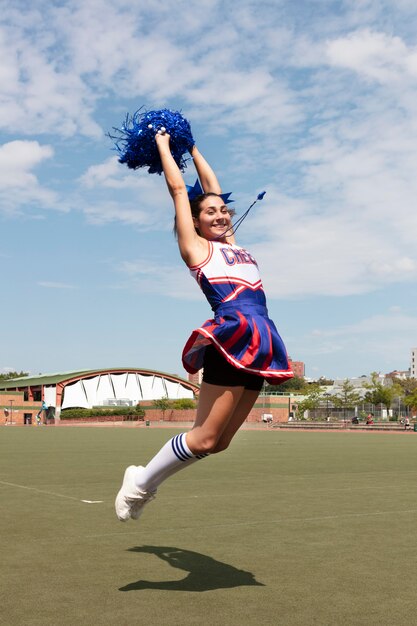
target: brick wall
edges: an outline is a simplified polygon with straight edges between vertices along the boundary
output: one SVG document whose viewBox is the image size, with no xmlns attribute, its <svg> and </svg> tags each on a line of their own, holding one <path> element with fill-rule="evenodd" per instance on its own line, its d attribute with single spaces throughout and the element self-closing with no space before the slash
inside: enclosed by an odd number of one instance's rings
<svg viewBox="0 0 417 626">
<path fill-rule="evenodd" d="M 0 424 L 15 425 L 23 425 L 25 422 L 25 415 L 28 422 L 29 420 L 29 415 L 33 425 L 35 422 L 35 417 L 41 407 L 41 403 L 34 404 L 33 400 L 25 401 L 23 392 L 9 391 L 0 391 Z"/>
<path fill-rule="evenodd" d="M 35 417 L 41 407 L 41 403 L 34 404 L 33 401 L 24 402 L 23 397 L 23 392 L 4 392 L 0 391 L 0 408 L 2 420 L 0 423 L 11 422 L 16 425 L 24 425 L 24 415 L 30 415 L 32 424 L 35 424 Z M 246 421 L 248 423 L 262 422 L 262 413 L 272 414 L 274 422 L 288 422 L 289 410 L 293 410 L 293 399 L 285 396 L 268 396 L 264 397 L 260 397 L 251 411 Z M 192 409 L 178 410 L 168 409 L 163 417 L 161 410 L 155 408 L 151 405 L 140 404 L 145 411 L 145 420 L 158 422 L 163 420 L 167 423 L 184 422 L 194 422 L 196 417 L 196 409 Z M 110 415 L 109 417 L 100 417 L 100 421 L 122 421 L 126 420 L 126 416 L 115 417 Z M 95 421 L 95 417 L 84 420 L 73 420 L 78 422 L 89 421 Z M 10 418 L 10 405 L 13 409 L 12 414 L 12 421 Z M 4 413 L 5 407 L 9 414 L 6 418 Z"/>
<path fill-rule="evenodd" d="M 272 414 L 274 422 L 288 422 L 289 410 L 292 410 L 292 400 L 284 396 L 267 396 L 265 397 L 260 397 L 251 411 L 246 422 L 258 422 L 262 421 L 262 414 L 267 413 Z M 146 405 L 143 401 L 140 405 L 145 411 L 145 420 L 154 421 L 164 420 L 166 422 L 182 422 L 187 421 L 194 422 L 196 415 L 196 409 L 178 410 L 168 409 L 163 417 L 161 410 L 153 408 L 153 405 Z"/>
</svg>

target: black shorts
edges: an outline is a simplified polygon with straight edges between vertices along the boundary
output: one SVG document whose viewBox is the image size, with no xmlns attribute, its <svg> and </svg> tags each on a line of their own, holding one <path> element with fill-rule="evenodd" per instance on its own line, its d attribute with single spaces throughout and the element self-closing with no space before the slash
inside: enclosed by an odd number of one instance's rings
<svg viewBox="0 0 417 626">
<path fill-rule="evenodd" d="M 203 366 L 203 381 L 210 384 L 230 387 L 241 386 L 249 390 L 260 391 L 264 382 L 264 377 L 248 373 L 231 365 L 211 343 L 206 347 Z"/>
</svg>

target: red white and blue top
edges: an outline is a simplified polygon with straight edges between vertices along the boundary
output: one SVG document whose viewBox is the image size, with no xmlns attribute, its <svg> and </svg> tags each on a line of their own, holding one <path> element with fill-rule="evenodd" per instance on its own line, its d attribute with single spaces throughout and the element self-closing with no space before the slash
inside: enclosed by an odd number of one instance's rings
<svg viewBox="0 0 417 626">
<path fill-rule="evenodd" d="M 208 241 L 208 257 L 200 264 L 190 267 L 190 271 L 204 293 L 214 312 L 215 317 L 206 321 L 201 327 L 193 331 L 184 348 L 182 357 L 184 368 L 190 373 L 194 373 L 203 367 L 205 347 L 211 343 L 220 351 L 230 364 L 246 372 L 264 377 L 270 383 L 279 384 L 293 376 L 284 344 L 273 322 L 268 316 L 265 296 L 256 261 L 251 254 L 239 246 L 215 241 Z"/>
</svg>

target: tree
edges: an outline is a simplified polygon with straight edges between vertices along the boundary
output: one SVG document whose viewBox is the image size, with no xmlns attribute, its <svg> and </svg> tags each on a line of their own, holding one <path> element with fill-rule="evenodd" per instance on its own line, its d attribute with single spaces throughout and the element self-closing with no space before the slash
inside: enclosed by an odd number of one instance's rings
<svg viewBox="0 0 417 626">
<path fill-rule="evenodd" d="M 349 379 L 345 379 L 342 386 L 340 391 L 332 397 L 333 404 L 337 407 L 343 409 L 343 413 L 344 419 L 346 414 L 346 409 L 353 408 L 357 406 L 361 400 L 361 395 L 350 382 Z"/>
<path fill-rule="evenodd" d="M 162 412 L 162 419 L 164 420 L 165 418 L 165 414 L 166 410 L 172 408 L 172 401 L 167 398 L 169 397 L 165 396 L 159 399 L 153 400 L 153 405 Z"/>
<path fill-rule="evenodd" d="M 0 380 L 8 380 L 16 378 L 25 377 L 29 375 L 29 374 L 30 373 L 21 371 L 22 372 L 10 371 L 9 372 L 1 374 L 0 375 Z"/>
<path fill-rule="evenodd" d="M 145 417 L 145 411 L 140 405 L 140 403 L 138 403 L 134 409 L 134 412 L 138 419 L 138 420 L 143 421 Z"/>
<path fill-rule="evenodd" d="M 178 399 L 174 401 L 173 401 L 172 405 L 174 409 L 180 409 L 178 410 L 189 409 L 194 409 L 196 405 L 195 401 L 189 398 L 181 398 L 183 399 Z"/>
<path fill-rule="evenodd" d="M 410 409 L 417 409 L 417 388 L 414 392 L 414 393 L 406 395 L 403 400 L 405 405 Z"/>
<path fill-rule="evenodd" d="M 397 381 L 388 386 L 383 384 L 379 379 L 377 373 L 373 372 L 371 375 L 371 383 L 364 384 L 365 388 L 369 389 L 365 396 L 365 400 L 370 403 L 376 405 L 380 404 L 385 406 L 388 413 L 389 413 L 394 398 L 401 397 L 404 393 L 402 388 Z"/>
<path fill-rule="evenodd" d="M 296 413 L 298 419 L 304 419 L 304 413 L 307 411 L 311 411 L 318 408 L 320 404 L 321 400 L 321 396 L 319 388 L 316 386 L 312 386 L 303 399 L 297 403 L 297 408 Z"/>
<path fill-rule="evenodd" d="M 401 378 L 394 378 L 394 383 L 399 391 L 398 397 L 402 399 L 403 404 L 407 407 L 407 411 L 410 408 L 417 408 L 415 398 L 417 398 L 417 379 L 413 378 L 399 379 Z"/>
<path fill-rule="evenodd" d="M 332 379 L 328 379 L 322 376 L 318 380 L 319 384 L 323 386 L 330 386 L 334 385 L 334 380 Z"/>
<path fill-rule="evenodd" d="M 293 391 L 300 391 L 304 390 L 307 386 L 307 384 L 304 379 L 300 377 L 295 376 L 290 379 L 279 385 L 273 385 L 266 383 L 265 386 L 265 393 L 276 391 L 282 392 Z"/>
<path fill-rule="evenodd" d="M 403 379 L 395 378 L 395 384 L 399 386 L 402 390 L 404 396 L 413 395 L 417 390 L 417 379 L 415 378 L 409 378 Z"/>
<path fill-rule="evenodd" d="M 408 411 L 410 409 L 416 411 L 417 409 L 417 388 L 414 392 L 409 394 L 405 396 L 404 400 L 404 404 L 406 405 Z"/>
</svg>

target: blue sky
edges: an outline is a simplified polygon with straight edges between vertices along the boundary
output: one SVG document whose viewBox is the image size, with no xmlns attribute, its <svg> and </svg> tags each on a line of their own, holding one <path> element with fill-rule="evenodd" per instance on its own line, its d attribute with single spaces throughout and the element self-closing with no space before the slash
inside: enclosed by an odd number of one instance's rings
<svg viewBox="0 0 417 626">
<path fill-rule="evenodd" d="M 413 0 L 297 1 L 242 0 L 238 3 L 213 0 L 128 2 L 124 0 L 34 1 L 4 0 L 0 20 L 0 259 L 2 267 L 0 371 L 23 369 L 32 373 L 115 366 L 154 368 L 184 375 L 179 354 L 190 332 L 210 316 L 210 309 L 180 260 L 172 233 L 172 207 L 162 177 L 120 166 L 106 133 L 139 107 L 180 109 L 190 122 L 197 144 L 215 168 L 225 191 L 233 191 L 237 213 L 242 213 L 262 189 L 268 192 L 239 229 L 238 243 L 253 252 L 261 268 L 270 311 L 293 359 L 305 361 L 307 376 L 348 377 L 408 368 L 411 348 L 417 344 L 417 41 L 417 6 Z M 187 184 L 195 181 L 192 164 L 185 173 Z"/>
</svg>

